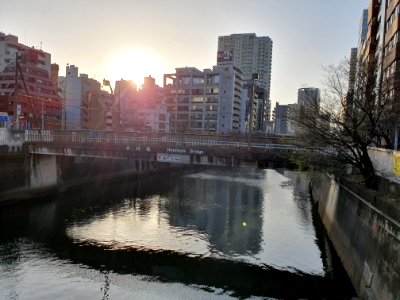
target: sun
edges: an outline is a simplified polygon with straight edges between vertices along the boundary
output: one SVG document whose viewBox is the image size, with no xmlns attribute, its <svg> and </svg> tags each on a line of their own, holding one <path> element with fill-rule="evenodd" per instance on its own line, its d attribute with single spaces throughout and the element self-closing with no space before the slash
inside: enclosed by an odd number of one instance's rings
<svg viewBox="0 0 400 300">
<path fill-rule="evenodd" d="M 154 52 L 148 49 L 142 48 L 126 48 L 124 49 L 120 49 L 110 54 L 106 63 L 106 79 L 113 81 L 122 79 L 127 80 L 132 80 L 137 84 L 138 88 L 143 82 L 144 77 L 151 75 L 157 79 L 161 78 L 164 71 L 164 67 L 162 62 Z M 160 85 L 160 81 L 156 83 Z"/>
</svg>

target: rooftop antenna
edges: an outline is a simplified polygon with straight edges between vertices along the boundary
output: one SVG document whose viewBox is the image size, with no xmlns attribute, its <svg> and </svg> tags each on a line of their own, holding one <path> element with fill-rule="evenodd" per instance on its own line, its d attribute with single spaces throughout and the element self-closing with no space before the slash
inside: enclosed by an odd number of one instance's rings
<svg viewBox="0 0 400 300">
<path fill-rule="evenodd" d="M 40 42 L 40 50 L 42 50 L 42 42 Z"/>
</svg>

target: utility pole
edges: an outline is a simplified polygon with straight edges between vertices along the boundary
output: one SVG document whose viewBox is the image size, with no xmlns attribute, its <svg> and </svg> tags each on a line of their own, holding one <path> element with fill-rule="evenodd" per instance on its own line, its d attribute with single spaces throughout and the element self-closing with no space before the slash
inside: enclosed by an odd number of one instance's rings
<svg viewBox="0 0 400 300">
<path fill-rule="evenodd" d="M 42 97 L 41 106 L 41 129 L 44 130 L 44 101 Z"/>
<path fill-rule="evenodd" d="M 18 103 L 18 55 L 18 51 L 16 52 L 15 63 L 15 90 L 14 95 L 15 97 L 14 102 L 15 106 L 14 109 L 14 113 L 15 123 L 16 129 L 19 129 L 19 122 Z"/>
<path fill-rule="evenodd" d="M 254 107 L 255 89 L 255 81 L 258 80 L 258 73 L 253 73 L 252 76 L 252 90 L 250 100 L 250 115 L 249 119 L 248 138 L 248 145 L 250 148 L 250 141 L 252 133 L 253 127 L 253 121 L 254 115 L 253 117 L 254 112 L 253 105 Z"/>
</svg>

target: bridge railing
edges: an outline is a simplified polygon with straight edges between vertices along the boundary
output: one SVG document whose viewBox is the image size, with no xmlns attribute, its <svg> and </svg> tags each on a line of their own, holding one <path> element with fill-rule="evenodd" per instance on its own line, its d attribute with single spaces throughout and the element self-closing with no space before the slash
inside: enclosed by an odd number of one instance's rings
<svg viewBox="0 0 400 300">
<path fill-rule="evenodd" d="M 234 136 L 220 135 L 192 134 L 160 133 L 148 133 L 105 131 L 92 131 L 88 130 L 74 131 L 60 131 L 38 130 L 25 130 L 25 141 L 30 142 L 47 142 L 60 143 L 105 144 L 146 145 L 170 146 L 205 147 L 220 147 L 240 149 L 251 149 L 257 151 L 265 151 L 269 150 L 298 152 L 301 151 L 320 151 L 315 149 L 299 147 L 293 143 L 295 139 L 291 138 L 256 136 L 232 135 Z"/>
</svg>

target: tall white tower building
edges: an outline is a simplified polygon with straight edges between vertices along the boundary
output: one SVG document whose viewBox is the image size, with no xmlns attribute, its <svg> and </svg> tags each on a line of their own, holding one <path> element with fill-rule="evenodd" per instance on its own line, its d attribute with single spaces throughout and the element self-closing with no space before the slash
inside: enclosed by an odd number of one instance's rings
<svg viewBox="0 0 400 300">
<path fill-rule="evenodd" d="M 272 51 L 273 42 L 268 36 L 258 37 L 253 33 L 246 33 L 244 34 L 234 34 L 226 36 L 220 36 L 218 39 L 218 46 L 217 65 L 223 65 L 232 63 L 236 66 L 240 68 L 243 73 L 243 80 L 251 80 L 253 73 L 259 73 L 259 86 L 267 90 L 269 95 L 271 75 Z"/>
<path fill-rule="evenodd" d="M 217 65 L 233 65 L 239 68 L 242 72 L 243 82 L 249 82 L 252 86 L 252 75 L 257 72 L 258 76 L 258 80 L 253 84 L 265 90 L 265 94 L 262 105 L 264 111 L 260 114 L 261 120 L 256 120 L 258 123 L 263 124 L 270 119 L 270 87 L 271 75 L 272 49 L 273 41 L 267 36 L 257 37 L 255 33 L 247 33 L 243 34 L 233 34 L 226 36 L 220 36 L 218 39 Z M 262 125 L 259 127 L 263 128 L 266 126 Z"/>
</svg>

